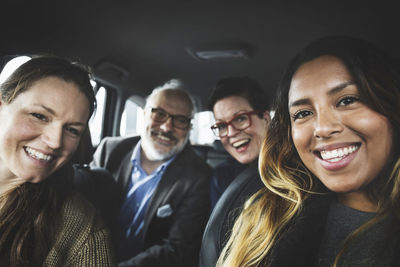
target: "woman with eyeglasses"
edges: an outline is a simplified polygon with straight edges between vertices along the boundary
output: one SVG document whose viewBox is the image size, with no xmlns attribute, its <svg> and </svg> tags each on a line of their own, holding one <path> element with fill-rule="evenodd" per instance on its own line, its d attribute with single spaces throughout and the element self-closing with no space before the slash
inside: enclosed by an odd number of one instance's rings
<svg viewBox="0 0 400 267">
<path fill-rule="evenodd" d="M 258 83 L 248 77 L 231 77 L 220 80 L 217 84 L 209 98 L 209 109 L 213 111 L 216 122 L 211 128 L 215 135 L 220 139 L 223 146 L 233 158 L 215 168 L 211 182 L 210 192 L 212 207 L 215 207 L 208 223 L 203 239 L 203 243 L 201 251 L 201 266 L 215 266 L 218 256 L 227 240 L 228 233 L 231 229 L 237 210 L 242 206 L 246 199 L 263 186 L 257 170 L 257 161 L 261 145 L 266 135 L 266 131 L 270 118 L 268 107 L 267 96 Z"/>
<path fill-rule="evenodd" d="M 389 57 L 369 43 L 355 38 L 340 37 L 326 37 L 312 43 L 301 51 L 291 62 L 281 82 L 277 107 L 261 151 L 259 166 L 265 187 L 249 199 L 235 224 L 230 238 L 219 259 L 217 266 L 312 266 L 400 266 L 400 134 L 400 77 L 397 68 Z"/>
</svg>

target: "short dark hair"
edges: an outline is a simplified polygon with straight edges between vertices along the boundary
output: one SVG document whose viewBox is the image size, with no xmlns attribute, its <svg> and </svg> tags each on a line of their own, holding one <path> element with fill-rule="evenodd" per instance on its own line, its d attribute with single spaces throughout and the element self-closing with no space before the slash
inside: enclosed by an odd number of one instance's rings
<svg viewBox="0 0 400 267">
<path fill-rule="evenodd" d="M 262 88 L 258 82 L 246 76 L 241 77 L 231 77 L 225 78 L 219 81 L 218 82 L 212 91 L 208 99 L 208 109 L 212 111 L 214 106 L 216 102 L 224 98 L 232 96 L 239 96 L 243 97 L 248 100 L 249 103 L 252 108 L 257 111 L 264 111 L 269 110 L 269 99 L 266 93 Z"/>
</svg>

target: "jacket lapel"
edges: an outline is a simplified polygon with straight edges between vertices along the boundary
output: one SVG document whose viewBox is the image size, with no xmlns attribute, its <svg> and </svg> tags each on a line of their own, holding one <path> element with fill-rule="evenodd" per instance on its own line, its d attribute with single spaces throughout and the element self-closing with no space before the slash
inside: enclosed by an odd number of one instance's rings
<svg viewBox="0 0 400 267">
<path fill-rule="evenodd" d="M 181 174 L 183 169 L 184 163 L 184 156 L 183 150 L 172 163 L 168 166 L 163 175 L 151 199 L 145 216 L 143 230 L 145 240 L 145 238 L 149 224 L 156 214 L 158 208 L 165 204 L 171 204 L 168 203 L 170 198 L 167 196 L 170 196 L 169 192 L 175 187 L 176 182 L 180 179 L 184 179 Z"/>
</svg>

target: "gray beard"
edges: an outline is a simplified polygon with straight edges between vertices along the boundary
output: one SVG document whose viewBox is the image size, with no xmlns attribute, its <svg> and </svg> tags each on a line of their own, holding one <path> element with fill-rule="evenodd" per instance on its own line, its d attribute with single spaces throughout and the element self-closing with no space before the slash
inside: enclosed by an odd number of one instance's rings
<svg viewBox="0 0 400 267">
<path fill-rule="evenodd" d="M 142 143 L 141 144 L 143 150 L 149 160 L 154 161 L 164 161 L 174 156 L 182 151 L 188 141 L 189 137 L 189 132 L 186 136 L 184 142 L 180 145 L 178 144 L 176 145 L 166 153 L 162 153 L 156 149 L 150 136 L 145 133 L 144 132 L 141 136 Z"/>
</svg>

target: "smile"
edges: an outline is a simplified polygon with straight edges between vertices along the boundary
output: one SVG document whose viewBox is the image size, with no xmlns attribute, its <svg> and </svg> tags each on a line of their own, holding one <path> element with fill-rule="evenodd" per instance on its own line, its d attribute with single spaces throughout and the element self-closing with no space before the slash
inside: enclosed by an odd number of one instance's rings
<svg viewBox="0 0 400 267">
<path fill-rule="evenodd" d="M 29 147 L 24 147 L 24 150 L 33 158 L 44 161 L 48 162 L 52 160 L 53 158 L 53 156 L 44 154 Z"/>
<path fill-rule="evenodd" d="M 158 135 L 157 137 L 162 140 L 167 141 L 172 141 L 172 139 L 166 136 L 162 135 Z"/>
<path fill-rule="evenodd" d="M 169 133 L 154 130 L 151 132 L 151 136 L 156 139 L 157 142 L 163 145 L 169 145 L 174 144 L 178 142 L 178 139 L 174 137 L 171 133 Z"/>
<path fill-rule="evenodd" d="M 348 155 L 353 153 L 359 149 L 359 146 L 355 145 L 351 145 L 351 146 L 336 149 L 332 150 L 324 150 L 320 152 L 321 158 L 330 162 L 335 162 L 339 161 L 344 157 Z"/>
<path fill-rule="evenodd" d="M 232 146 L 237 149 L 238 148 L 245 145 L 250 142 L 250 139 L 245 139 L 232 143 Z"/>
</svg>

